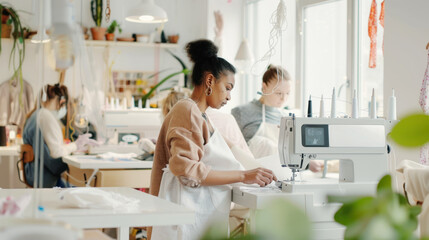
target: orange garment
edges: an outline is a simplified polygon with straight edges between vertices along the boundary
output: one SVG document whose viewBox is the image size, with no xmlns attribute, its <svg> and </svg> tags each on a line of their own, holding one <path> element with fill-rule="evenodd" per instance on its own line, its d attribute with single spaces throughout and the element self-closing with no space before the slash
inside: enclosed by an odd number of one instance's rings
<svg viewBox="0 0 429 240">
<path fill-rule="evenodd" d="M 380 25 L 384 28 L 384 6 L 385 2 L 384 0 L 381 4 L 381 8 L 379 20 L 380 21 Z"/>
<path fill-rule="evenodd" d="M 377 51 L 376 53 L 377 47 L 376 49 L 377 37 L 377 5 L 376 0 L 373 0 L 372 2 L 369 19 L 368 22 L 368 34 L 370 38 L 370 51 L 369 64 L 369 68 L 375 68 L 376 66 L 376 57 Z"/>
<path fill-rule="evenodd" d="M 384 6 L 385 2 L 384 0 L 381 4 L 381 8 L 379 20 L 380 21 L 380 25 L 384 28 Z M 384 36 L 383 39 L 383 45 L 382 47 L 383 51 L 383 55 L 384 53 Z"/>
<path fill-rule="evenodd" d="M 176 103 L 167 115 L 162 125 L 156 145 L 152 170 L 150 188 L 150 194 L 158 196 L 159 190 L 164 168 L 168 165 L 171 172 L 177 177 L 200 182 L 206 178 L 211 168 L 200 161 L 204 154 L 204 145 L 208 143 L 210 136 L 209 128 L 207 123 L 202 116 L 202 114 L 195 102 L 190 99 L 183 99 Z"/>
</svg>

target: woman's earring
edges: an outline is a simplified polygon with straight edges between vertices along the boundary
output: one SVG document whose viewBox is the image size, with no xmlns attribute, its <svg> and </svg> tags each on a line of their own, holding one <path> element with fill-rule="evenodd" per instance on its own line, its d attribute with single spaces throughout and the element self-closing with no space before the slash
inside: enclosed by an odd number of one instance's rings
<svg viewBox="0 0 429 240">
<path fill-rule="evenodd" d="M 205 91 L 206 96 L 210 96 L 212 93 L 212 89 L 209 85 L 208 89 L 207 87 Z"/>
</svg>

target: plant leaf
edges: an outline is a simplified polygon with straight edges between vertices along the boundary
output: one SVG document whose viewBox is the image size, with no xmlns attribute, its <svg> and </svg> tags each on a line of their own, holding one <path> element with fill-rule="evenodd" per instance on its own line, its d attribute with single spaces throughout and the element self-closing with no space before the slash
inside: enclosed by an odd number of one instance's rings
<svg viewBox="0 0 429 240">
<path fill-rule="evenodd" d="M 392 191 L 391 182 L 391 176 L 389 175 L 385 175 L 379 182 L 377 186 L 377 195 L 379 195 L 383 193 L 384 192 L 388 192 L 390 193 L 394 191 Z"/>
<path fill-rule="evenodd" d="M 416 147 L 424 145 L 425 143 L 429 141 L 429 116 L 424 114 L 414 114 L 404 118 L 398 123 L 394 127 L 391 132 L 390 135 L 393 140 L 400 145 L 408 147 Z"/>
</svg>

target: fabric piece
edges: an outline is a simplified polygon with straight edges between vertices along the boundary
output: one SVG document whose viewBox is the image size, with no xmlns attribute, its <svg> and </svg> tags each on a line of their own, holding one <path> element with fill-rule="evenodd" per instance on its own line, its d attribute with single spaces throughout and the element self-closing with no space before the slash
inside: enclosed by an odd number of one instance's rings
<svg viewBox="0 0 429 240">
<path fill-rule="evenodd" d="M 106 191 L 96 188 L 69 188 L 71 189 L 62 190 L 58 195 L 60 199 L 69 205 L 73 207 L 79 208 L 98 209 L 123 209 L 131 211 L 138 209 L 138 203 L 140 202 L 138 199 L 127 197 L 115 192 Z"/>
<path fill-rule="evenodd" d="M 236 119 L 230 114 L 226 113 L 213 109 L 209 108 L 206 112 L 210 120 L 213 124 L 220 132 L 224 138 L 228 139 L 234 146 L 238 146 L 240 148 L 245 152 L 251 154 L 250 150 L 237 123 Z"/>
<path fill-rule="evenodd" d="M 368 23 L 368 35 L 370 39 L 370 51 L 369 64 L 369 68 L 374 68 L 376 67 L 377 43 L 377 5 L 376 0 L 372 0 L 372 1 L 369 18 Z"/>
<path fill-rule="evenodd" d="M 198 181 L 205 179 L 211 168 L 200 162 L 204 154 L 204 145 L 208 143 L 210 135 L 208 124 L 203 118 L 199 109 L 195 102 L 190 99 L 183 99 L 176 103 L 167 115 L 162 125 L 156 145 L 152 170 L 150 189 L 151 194 L 157 196 L 158 194 L 164 168 L 169 164 L 170 171 L 176 176 L 181 176 Z"/>
<path fill-rule="evenodd" d="M 424 75 L 422 82 L 422 87 L 421 85 L 419 100 L 419 104 L 421 108 L 425 114 L 429 114 L 429 101 L 428 96 L 429 86 L 428 88 L 429 82 L 429 51 L 428 53 L 428 57 L 426 69 Z M 420 150 L 420 163 L 427 165 L 428 163 L 428 155 L 429 149 L 428 145 L 424 145 Z"/>
<path fill-rule="evenodd" d="M 247 143 L 253 137 L 259 128 L 262 121 L 262 105 L 260 101 L 255 99 L 249 103 L 245 104 L 246 105 L 239 106 L 231 110 L 231 113 L 235 118 Z M 266 122 L 268 123 L 275 124 L 279 125 L 281 117 L 283 117 L 286 113 L 282 113 L 280 109 L 273 107 L 266 106 L 265 108 Z"/>
<path fill-rule="evenodd" d="M 380 16 L 379 18 L 380 24 L 384 29 L 384 12 L 385 7 L 384 6 L 385 2 L 384 0 L 381 4 Z M 384 38 L 383 36 L 383 41 L 382 45 L 383 53 L 384 55 Z"/>
<path fill-rule="evenodd" d="M 76 148 L 74 143 L 68 144 L 71 146 L 64 146 L 62 137 L 62 133 L 57 119 L 53 116 L 51 112 L 45 109 L 38 109 L 26 121 L 23 131 L 23 143 L 32 145 L 35 157 L 43 155 L 44 165 L 43 187 L 48 188 L 56 186 L 59 181 L 61 173 L 67 170 L 67 165 L 62 161 L 61 157 L 52 157 L 50 148 L 52 149 L 58 154 L 59 152 L 68 155 Z M 33 185 L 35 162 L 25 163 L 25 171 L 26 179 L 29 185 Z M 41 124 L 37 128 L 37 121 L 40 111 L 44 112 L 42 118 L 49 121 Z M 41 125 L 44 126 L 42 131 Z M 38 151 L 43 150 L 43 153 Z M 43 146 L 39 145 L 43 143 Z M 49 146 L 48 144 L 53 144 Z"/>
<path fill-rule="evenodd" d="M 24 124 L 26 116 L 34 107 L 34 97 L 33 90 L 31 86 L 27 81 L 23 80 L 22 90 L 22 94 L 20 94 L 21 90 L 21 85 L 20 81 L 12 82 L 8 80 L 0 84 L 0 94 L 1 98 L 0 105 L 0 125 L 5 126 L 9 124 L 13 124 L 18 126 L 22 128 Z"/>
<path fill-rule="evenodd" d="M 204 186 L 193 188 L 181 184 L 177 176 L 174 176 L 169 167 L 164 169 L 161 185 L 159 193 L 159 197 L 181 205 L 195 211 L 196 217 L 194 224 L 162 227 L 154 227 L 151 240 L 170 239 L 186 239 L 193 240 L 200 239 L 206 228 L 214 223 L 220 224 L 223 228 L 224 236 L 227 236 L 229 212 L 231 204 L 231 185 Z M 227 144 L 218 130 L 214 129 L 214 132 L 210 140 L 204 147 L 204 155 L 200 161 L 215 170 L 244 170 L 243 166 L 235 159 Z"/>
<path fill-rule="evenodd" d="M 16 198 L 12 196 L 9 196 L 5 198 L 0 198 L 0 216 L 5 217 L 5 216 L 22 217 L 22 215 L 29 204 L 33 196 L 29 195 L 25 195 Z"/>
<path fill-rule="evenodd" d="M 397 171 L 403 174 L 407 193 L 409 199 L 411 198 L 416 202 L 423 202 L 422 211 L 419 216 L 419 221 L 421 236 L 429 236 L 429 178 L 429 167 L 409 160 L 404 160 L 398 165 Z"/>
</svg>

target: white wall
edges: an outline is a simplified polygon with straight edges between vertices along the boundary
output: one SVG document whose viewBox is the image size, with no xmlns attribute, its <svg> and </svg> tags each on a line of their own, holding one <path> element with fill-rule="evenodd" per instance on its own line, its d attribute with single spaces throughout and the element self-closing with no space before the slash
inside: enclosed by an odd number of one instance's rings
<svg viewBox="0 0 429 240">
<path fill-rule="evenodd" d="M 399 118 L 421 110 L 418 104 L 421 83 L 427 66 L 427 51 L 425 47 L 429 40 L 429 15 L 426 10 L 429 9 L 429 1 L 425 0 L 404 1 L 402 0 L 388 0 L 385 6 L 385 33 L 384 44 L 385 64 L 384 93 L 385 91 L 384 101 L 386 104 L 384 115 L 387 116 L 389 95 L 394 87 L 397 98 L 397 112 Z M 404 159 L 408 159 L 418 161 L 418 149 L 405 149 L 401 148 L 396 150 L 397 161 Z"/>
<path fill-rule="evenodd" d="M 241 39 L 241 0 L 229 2 L 225 0 L 157 0 L 154 2 L 167 12 L 170 21 L 165 24 L 164 31 L 166 35 L 179 34 L 179 46 L 172 50 L 187 63 L 188 67 L 192 67 L 183 48 L 187 42 L 205 37 L 213 40 L 214 17 L 213 10 L 220 10 L 225 18 L 224 39 L 225 58 L 232 61 Z M 91 70 L 96 82 L 103 82 L 106 77 L 105 73 L 107 65 L 114 61 L 113 70 L 150 71 L 169 68 L 165 75 L 181 69 L 180 64 L 167 53 L 161 49 L 159 59 L 159 67 L 156 63 L 155 50 L 150 48 L 118 47 L 106 51 L 102 48 L 92 48 L 88 53 L 90 59 L 93 64 Z M 150 34 L 160 25 L 154 24 L 141 24 L 126 22 L 124 18 L 127 11 L 140 2 L 140 0 L 110 0 L 111 10 L 111 20 L 118 20 L 123 30 L 122 34 L 115 33 L 120 37 L 131 37 L 132 33 Z M 23 70 L 23 76 L 33 87 L 33 91 L 38 91 L 41 86 L 38 73 L 40 57 L 36 52 L 39 46 L 33 44 L 27 44 L 26 53 Z M 31 3 L 38 0 L 7 0 L 6 2 L 20 10 L 23 25 L 37 30 L 37 17 L 31 13 L 36 11 Z M 90 12 L 90 0 L 74 0 L 76 21 L 89 28 L 95 25 Z M 2 54 L 0 54 L 0 82 L 9 79 L 13 72 L 8 66 L 9 54 L 11 45 L 7 42 L 3 44 Z M 79 69 L 68 69 L 66 76 L 66 83 L 79 81 Z M 46 67 L 45 76 L 45 83 L 58 81 L 58 73 Z M 102 27 L 108 26 L 103 17 Z M 109 54 L 109 60 L 105 61 L 105 54 Z M 104 8 L 107 2 L 104 1 Z"/>
</svg>

